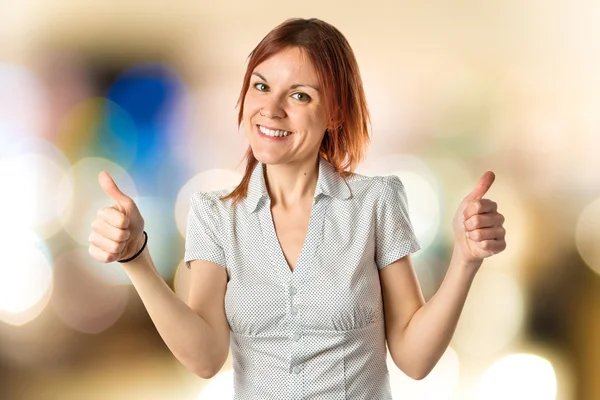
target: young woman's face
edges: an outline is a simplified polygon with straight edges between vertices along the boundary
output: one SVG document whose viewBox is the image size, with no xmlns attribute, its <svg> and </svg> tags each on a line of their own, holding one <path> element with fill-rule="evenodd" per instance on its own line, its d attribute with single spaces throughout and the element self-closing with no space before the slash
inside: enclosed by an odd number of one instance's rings
<svg viewBox="0 0 600 400">
<path fill-rule="evenodd" d="M 244 100 L 243 124 L 255 158 L 265 164 L 277 164 L 307 160 L 317 156 L 327 125 L 327 119 L 322 90 L 319 86 L 317 74 L 307 56 L 298 48 L 289 48 L 278 53 L 257 66 L 251 76 L 249 88 Z"/>
</svg>

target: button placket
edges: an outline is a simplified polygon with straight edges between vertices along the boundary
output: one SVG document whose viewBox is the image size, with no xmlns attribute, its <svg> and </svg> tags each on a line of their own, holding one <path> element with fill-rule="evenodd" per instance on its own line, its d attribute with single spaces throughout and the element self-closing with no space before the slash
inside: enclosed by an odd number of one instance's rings
<svg viewBox="0 0 600 400">
<path fill-rule="evenodd" d="M 296 316 L 297 316 L 298 308 L 294 305 L 297 295 L 297 291 L 296 287 L 292 284 L 289 289 L 289 295 L 290 313 L 291 317 L 289 326 L 291 335 L 290 338 L 296 342 L 300 340 L 301 336 L 299 329 L 299 322 Z"/>
<path fill-rule="evenodd" d="M 299 342 L 302 336 L 300 330 L 300 324 L 298 318 L 297 319 L 298 307 L 294 304 L 297 302 L 298 294 L 298 290 L 292 281 L 288 289 L 289 295 L 290 316 L 288 328 L 289 328 L 289 335 L 292 355 L 290 367 L 290 373 L 297 375 L 302 371 L 302 364 L 297 364 L 300 351 L 299 346 Z"/>
<path fill-rule="evenodd" d="M 292 285 L 289 289 L 289 295 L 290 313 L 293 317 L 297 314 L 298 310 L 297 306 L 294 305 L 294 297 L 297 292 L 297 291 L 296 287 Z"/>
</svg>

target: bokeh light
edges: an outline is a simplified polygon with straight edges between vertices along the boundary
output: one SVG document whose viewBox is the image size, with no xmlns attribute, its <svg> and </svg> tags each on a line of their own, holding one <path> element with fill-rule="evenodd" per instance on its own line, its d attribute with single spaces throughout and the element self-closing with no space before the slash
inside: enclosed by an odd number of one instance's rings
<svg viewBox="0 0 600 400">
<path fill-rule="evenodd" d="M 581 213 L 577 222 L 575 236 L 576 243 L 579 253 L 588 266 L 600 276 L 600 197 L 586 206 Z"/>
<path fill-rule="evenodd" d="M 557 378 L 552 365 L 548 360 L 533 354 L 513 354 L 504 357 L 494 363 L 483 373 L 477 395 L 477 400 L 529 400 L 533 399 L 540 400 L 555 400 L 557 392 Z"/>
<path fill-rule="evenodd" d="M 10 145 L 12 156 L 0 160 L 0 180 L 7 189 L 7 195 L 0 197 L 0 216 L 7 226 L 26 228 L 34 231 L 43 238 L 48 238 L 62 229 L 61 216 L 63 219 L 67 212 L 72 198 L 70 191 L 62 192 L 57 191 L 59 184 L 65 177 L 69 164 L 60 151 L 50 143 L 42 140 L 28 139 Z"/>
<path fill-rule="evenodd" d="M 2 259 L 0 266 L 0 320 L 13 325 L 21 325 L 37 317 L 47 303 L 48 293 L 53 289 L 52 264 L 52 259 L 45 244 L 41 239 L 31 232 L 17 229 L 13 230 L 0 230 L 0 252 Z"/>
<path fill-rule="evenodd" d="M 84 333 L 95 334 L 104 331 L 114 324 L 123 313 L 127 304 L 129 291 L 126 286 L 112 285 L 101 280 L 89 271 L 89 264 L 93 262 L 86 249 L 74 249 L 57 256 L 54 272 L 55 280 L 55 290 L 51 301 L 54 309 L 64 323 L 72 328 Z"/>
<path fill-rule="evenodd" d="M 138 139 L 138 133 L 137 128 L 125 110 L 116 103 L 101 97 L 96 97 L 81 101 L 66 114 L 61 122 L 56 139 L 58 145 L 73 162 L 86 157 L 97 157 L 109 159 L 125 168 L 129 167 L 137 157 Z"/>
<path fill-rule="evenodd" d="M 241 182 L 242 174 L 232 170 L 216 169 L 211 169 L 198 174 L 188 181 L 179 191 L 175 205 L 175 218 L 177 227 L 181 235 L 185 236 L 188 215 L 190 210 L 190 198 L 193 193 L 198 192 L 207 192 L 231 188 Z"/>
</svg>

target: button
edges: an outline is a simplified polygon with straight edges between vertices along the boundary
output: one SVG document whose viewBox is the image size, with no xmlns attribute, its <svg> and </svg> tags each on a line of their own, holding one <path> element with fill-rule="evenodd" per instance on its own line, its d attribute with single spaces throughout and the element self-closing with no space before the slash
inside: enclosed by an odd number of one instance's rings
<svg viewBox="0 0 600 400">
<path fill-rule="evenodd" d="M 292 286 L 293 287 L 290 287 L 289 292 L 292 296 L 293 295 L 297 293 L 297 289 L 296 288 Z"/>
<path fill-rule="evenodd" d="M 293 369 L 294 374 L 299 374 L 301 372 L 301 368 L 299 366 L 295 366 Z"/>
<path fill-rule="evenodd" d="M 291 310 L 291 314 L 295 315 L 295 313 L 296 315 L 298 311 L 297 307 L 293 306 L 292 305 L 290 312 Z"/>
<path fill-rule="evenodd" d="M 296 332 L 295 334 L 294 332 L 293 339 L 294 341 L 298 341 L 301 337 L 301 335 L 300 334 Z"/>
</svg>

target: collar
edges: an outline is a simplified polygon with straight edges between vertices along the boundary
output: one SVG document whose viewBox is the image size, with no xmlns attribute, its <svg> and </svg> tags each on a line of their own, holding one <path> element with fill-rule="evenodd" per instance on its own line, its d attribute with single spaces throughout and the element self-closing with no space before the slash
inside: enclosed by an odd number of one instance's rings
<svg viewBox="0 0 600 400">
<path fill-rule="evenodd" d="M 318 178 L 315 191 L 314 198 L 316 198 L 321 194 L 342 200 L 350 198 L 351 194 L 350 188 L 345 180 L 335 169 L 330 163 L 321 156 L 319 156 L 319 165 Z M 251 175 L 249 183 L 247 196 L 245 202 L 248 213 L 253 213 L 257 208 L 263 198 L 268 197 L 268 193 L 263 173 L 264 169 L 264 165 L 258 161 Z"/>
</svg>

